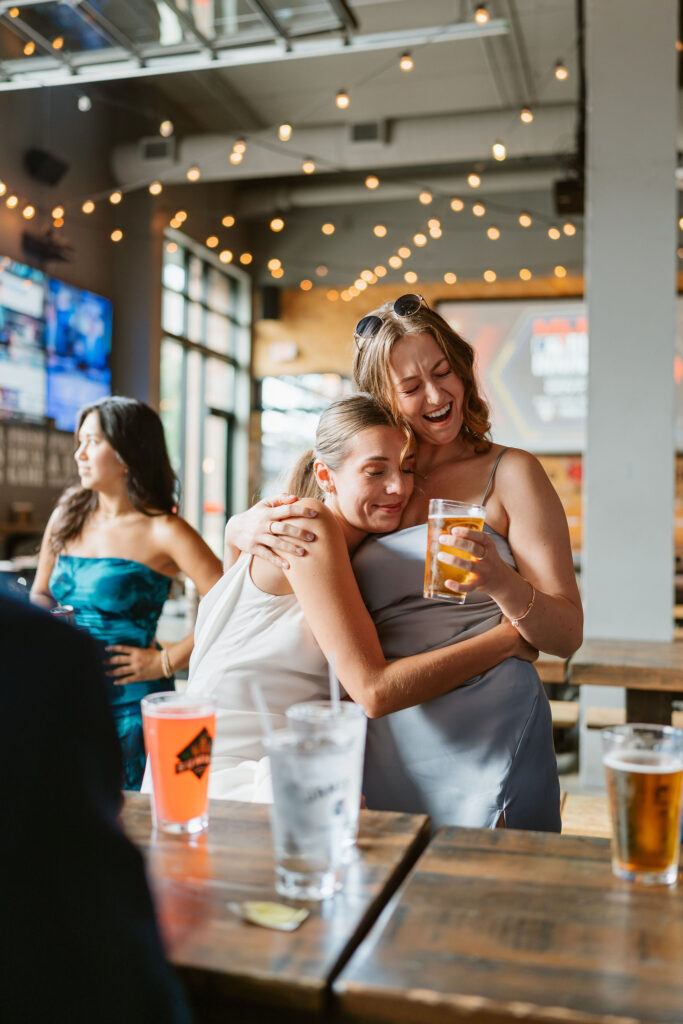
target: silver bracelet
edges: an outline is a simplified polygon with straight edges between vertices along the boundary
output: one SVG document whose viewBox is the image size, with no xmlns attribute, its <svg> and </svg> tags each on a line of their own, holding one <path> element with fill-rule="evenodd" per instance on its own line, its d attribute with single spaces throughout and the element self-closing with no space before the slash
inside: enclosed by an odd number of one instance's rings
<svg viewBox="0 0 683 1024">
<path fill-rule="evenodd" d="M 162 670 L 164 678 L 169 679 L 172 677 L 173 673 L 167 648 L 163 647 L 161 649 Z"/>
</svg>

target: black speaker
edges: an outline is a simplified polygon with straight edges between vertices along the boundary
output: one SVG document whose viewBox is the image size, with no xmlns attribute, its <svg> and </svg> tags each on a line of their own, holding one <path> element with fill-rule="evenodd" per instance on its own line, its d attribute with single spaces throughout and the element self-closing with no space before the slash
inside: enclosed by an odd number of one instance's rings
<svg viewBox="0 0 683 1024">
<path fill-rule="evenodd" d="M 280 290 L 277 286 L 267 285 L 263 285 L 261 293 L 261 319 L 279 319 L 280 313 Z"/>
<path fill-rule="evenodd" d="M 554 191 L 555 211 L 558 216 L 569 215 L 578 215 L 584 213 L 584 183 L 577 179 L 569 178 L 556 181 L 554 185 Z"/>
<path fill-rule="evenodd" d="M 24 155 L 24 167 L 30 176 L 41 183 L 54 186 L 59 183 L 69 168 L 66 162 L 44 150 L 34 148 L 27 151 Z"/>
</svg>

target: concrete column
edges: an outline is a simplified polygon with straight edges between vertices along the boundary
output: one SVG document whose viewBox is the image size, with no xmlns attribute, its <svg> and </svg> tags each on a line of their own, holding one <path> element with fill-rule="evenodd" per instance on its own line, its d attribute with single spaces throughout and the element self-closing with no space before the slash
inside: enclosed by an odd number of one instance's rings
<svg viewBox="0 0 683 1024">
<path fill-rule="evenodd" d="M 666 641 L 672 638 L 673 571 L 674 418 L 672 367 L 674 346 L 676 213 L 674 173 L 676 164 L 677 98 L 676 66 L 677 2 L 673 0 L 642 4 L 642 0 L 586 0 L 587 135 L 586 287 L 590 338 L 587 442 L 584 483 L 583 594 L 587 637 Z M 602 781 L 596 738 L 581 731 L 581 777 L 586 784 Z M 589 687 L 581 694 L 581 706 L 615 703 L 615 690 Z"/>
</svg>

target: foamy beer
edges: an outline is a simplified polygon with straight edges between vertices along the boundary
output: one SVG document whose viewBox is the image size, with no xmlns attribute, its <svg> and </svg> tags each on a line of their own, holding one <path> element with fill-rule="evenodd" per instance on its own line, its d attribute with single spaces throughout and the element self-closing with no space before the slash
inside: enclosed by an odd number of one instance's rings
<svg viewBox="0 0 683 1024">
<path fill-rule="evenodd" d="M 633 724 L 603 730 L 603 763 L 605 767 L 612 827 L 612 869 L 617 877 L 650 885 L 670 885 L 676 883 L 680 848 L 683 777 L 683 730 L 661 725 Z"/>
<path fill-rule="evenodd" d="M 465 602 L 466 596 L 445 588 L 445 580 L 449 579 L 464 583 L 470 582 L 474 579 L 475 573 L 445 564 L 438 560 L 438 554 L 443 551 L 476 564 L 475 556 L 454 546 L 439 544 L 440 535 L 449 533 L 455 526 L 482 531 L 486 513 L 485 507 L 476 504 L 440 499 L 431 499 L 429 503 L 428 520 L 428 535 L 423 596 L 461 604 Z"/>
</svg>

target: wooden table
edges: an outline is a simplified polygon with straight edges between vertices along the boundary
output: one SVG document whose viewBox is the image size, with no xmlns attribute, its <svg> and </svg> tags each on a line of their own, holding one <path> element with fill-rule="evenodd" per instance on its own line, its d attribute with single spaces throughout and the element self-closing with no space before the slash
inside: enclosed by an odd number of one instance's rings
<svg viewBox="0 0 683 1024">
<path fill-rule="evenodd" d="M 198 1021 L 207 1024 L 213 1021 L 303 1021 L 323 1018 L 327 1008 L 331 982 L 427 844 L 430 820 L 425 816 L 362 811 L 358 855 L 348 869 L 344 891 L 323 904 L 309 904 L 311 915 L 294 933 L 279 932 L 246 923 L 225 904 L 247 900 L 284 900 L 275 893 L 268 806 L 228 801 L 212 801 L 209 831 L 192 840 L 152 832 L 148 796 L 127 793 L 122 820 L 127 833 L 144 854 L 167 952 L 188 991 Z"/>
<path fill-rule="evenodd" d="M 683 885 L 675 889 L 640 889 L 612 877 L 608 841 L 515 831 L 450 828 L 440 830 L 407 881 L 333 985 L 339 1020 L 423 1024 L 531 1022 L 538 1024 L 672 1024 L 683 1021 Z"/>
<path fill-rule="evenodd" d="M 568 682 L 578 685 L 618 686 L 626 688 L 626 704 L 627 722 L 640 721 L 671 724 L 672 700 L 683 700 L 683 643 L 677 642 L 666 643 L 621 641 L 587 640 L 569 662 Z"/>
</svg>

